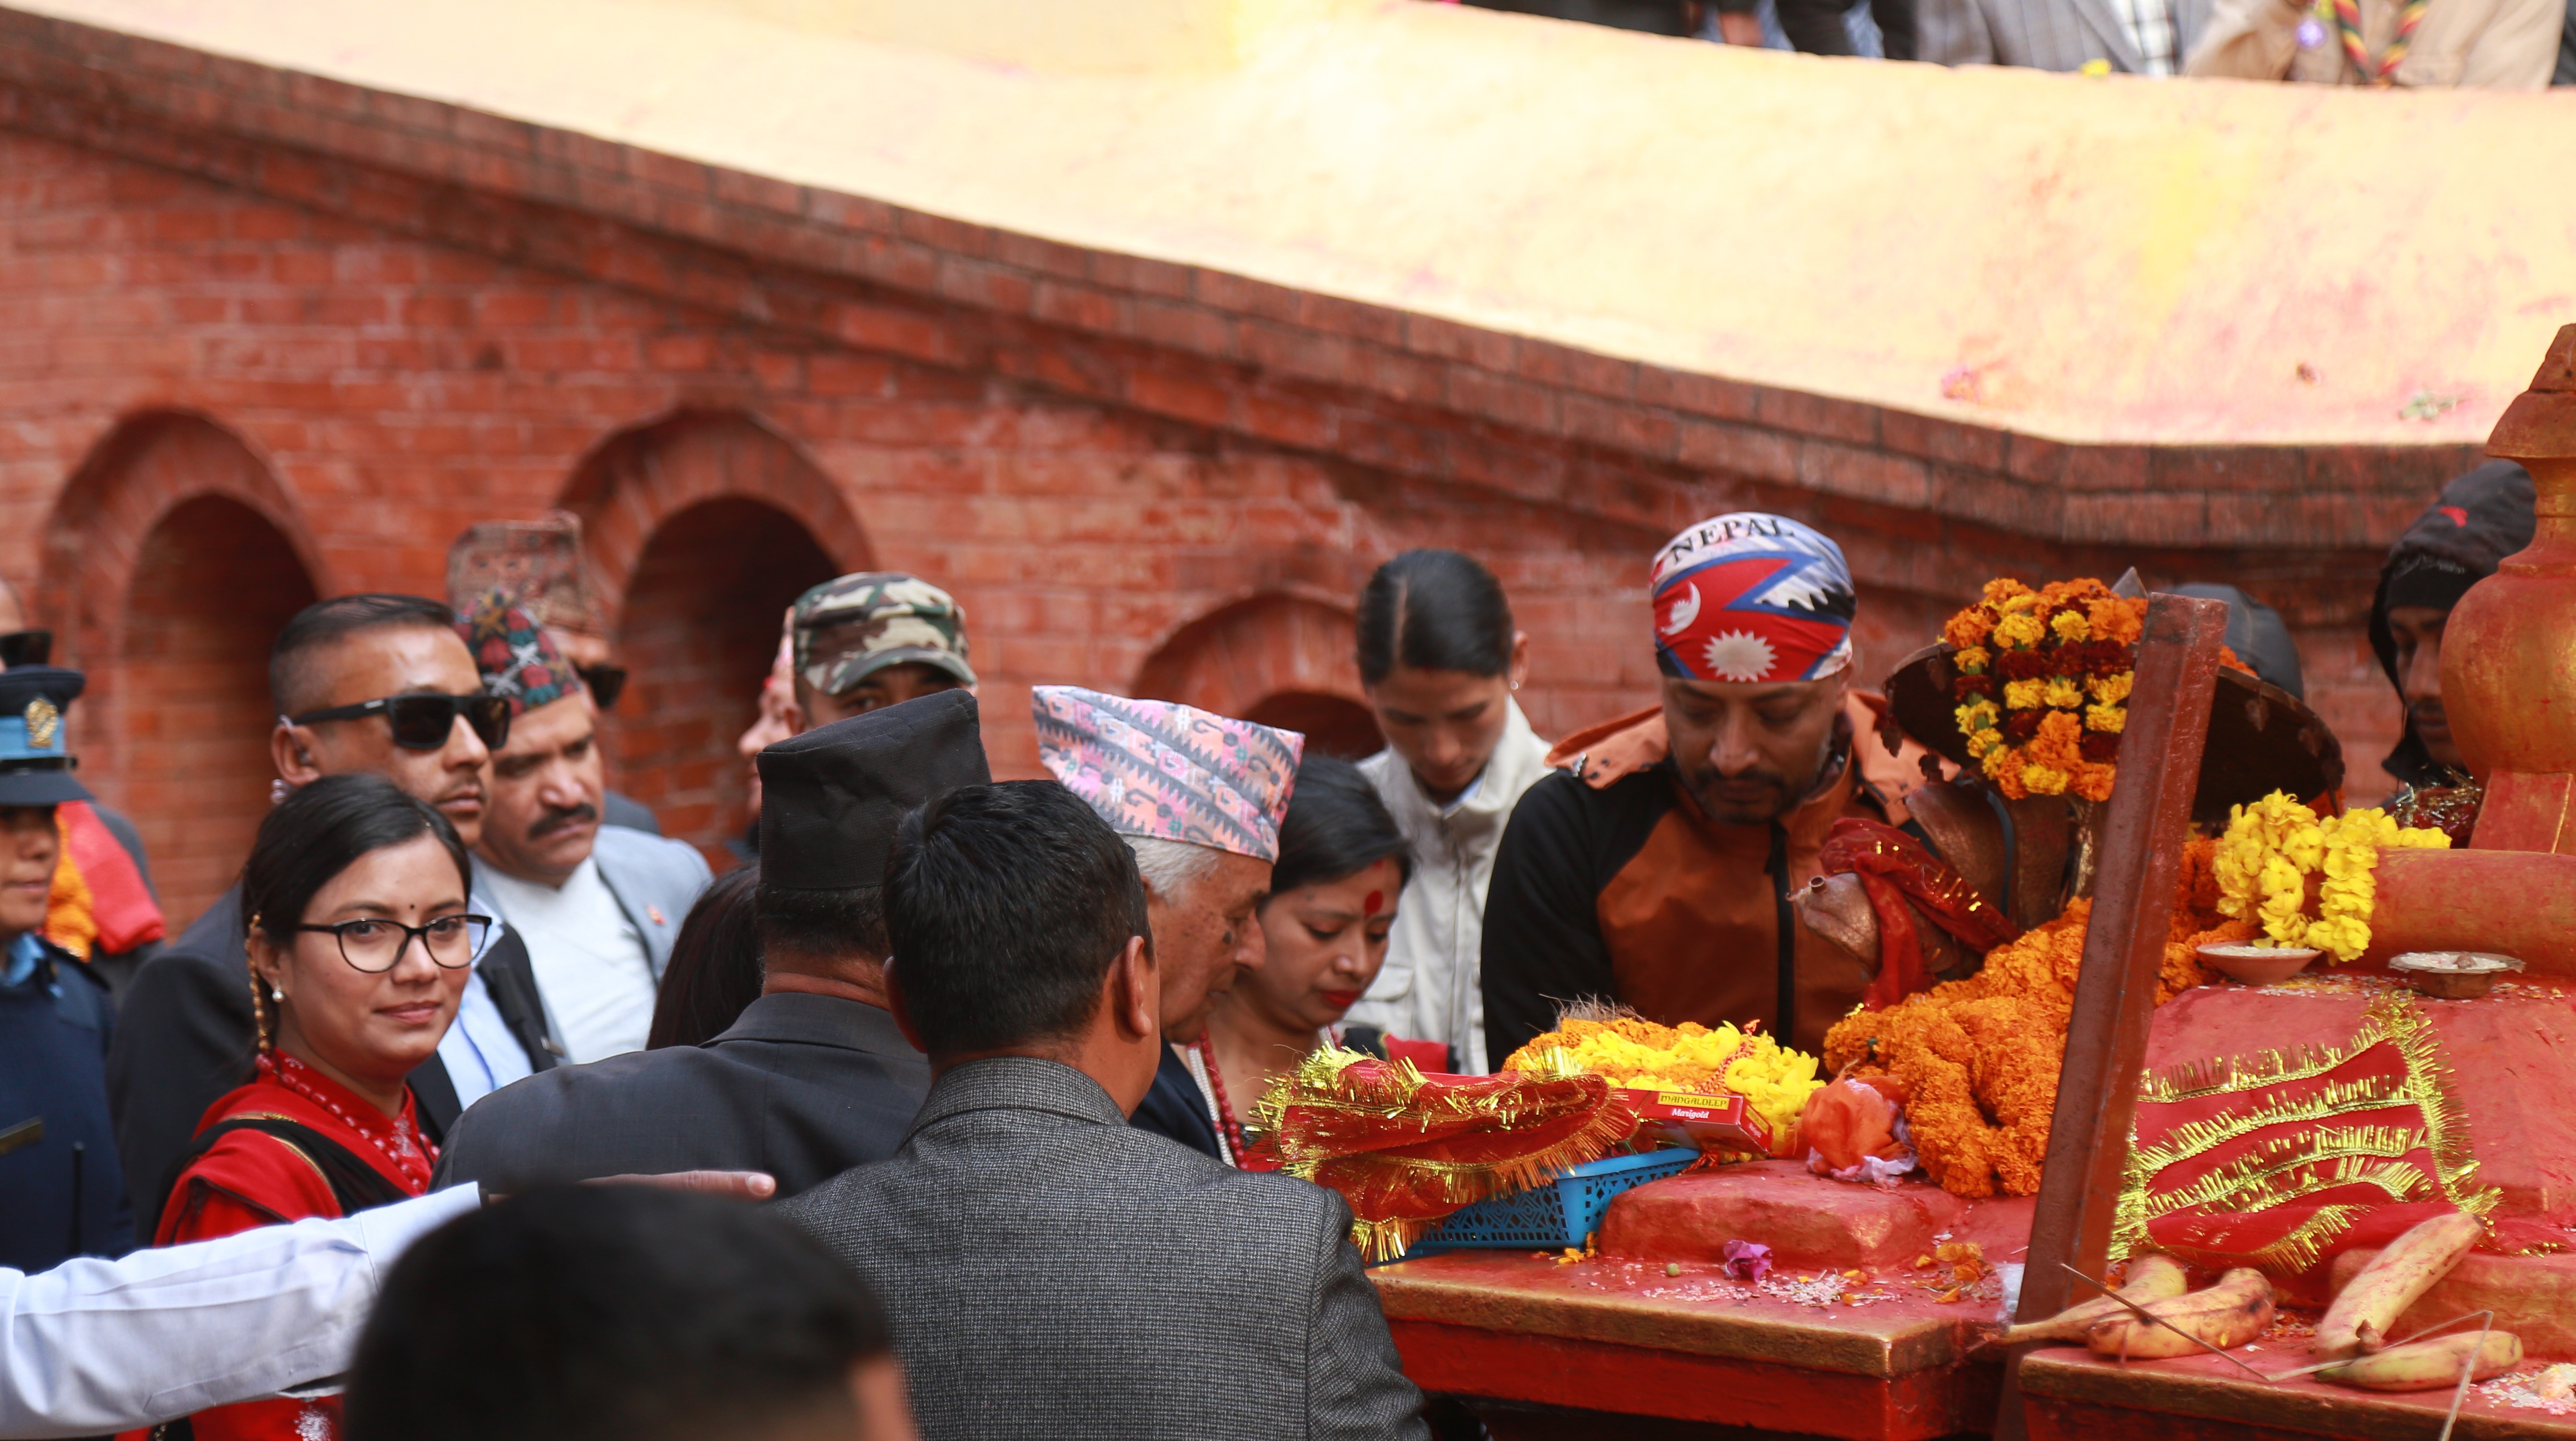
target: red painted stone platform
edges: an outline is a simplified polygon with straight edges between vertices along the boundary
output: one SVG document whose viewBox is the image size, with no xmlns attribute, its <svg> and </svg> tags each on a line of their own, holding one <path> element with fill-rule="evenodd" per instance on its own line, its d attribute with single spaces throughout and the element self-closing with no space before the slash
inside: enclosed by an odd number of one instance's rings
<svg viewBox="0 0 2576 1441">
<path fill-rule="evenodd" d="M 1524 1251 L 1466 1251 L 1408 1260 L 1373 1270 L 1407 1373 L 1427 1390 L 1508 1402 L 1860 1441 L 1918 1441 L 1987 1428 L 1994 1412 L 2000 1356 L 1969 1357 L 1999 1314 L 1993 1295 L 1940 1304 L 1913 1260 L 1939 1238 L 1978 1239 L 1999 1262 L 2027 1242 L 2029 1202 L 1974 1205 L 1919 1185 L 1886 1192 L 1821 1180 L 1778 1161 L 1659 1181 L 1620 1197 L 1603 1222 L 1600 1257 L 1564 1266 Z M 1828 1255 L 1865 1274 L 1841 1284 L 1867 1303 L 1810 1305 L 1734 1283 L 1712 1259 L 1727 1238 L 1768 1243 L 1783 1264 L 1774 1279 L 1816 1275 Z"/>
<path fill-rule="evenodd" d="M 2326 1436 L 2368 1441 L 2429 1441 L 2439 1433 L 2451 1396 L 2449 1391 L 2391 1394 L 2363 1392 L 2305 1379 L 2260 1383 L 2215 1356 L 2123 1365 L 2079 1349 L 2053 1348 L 2031 1353 L 2020 1371 L 2030 1441 L 2276 1441 L 2280 1438 Z M 2554 1417 L 2543 1411 L 2510 1408 L 2487 1401 L 2472 1390 L 2453 1435 L 2461 1441 L 2576 1441 L 2576 1416 Z M 2305 1347 L 2294 1343 L 2277 1352 L 2261 1351 L 2246 1356 L 2258 1369 L 2286 1371 L 2308 1363 Z"/>
</svg>

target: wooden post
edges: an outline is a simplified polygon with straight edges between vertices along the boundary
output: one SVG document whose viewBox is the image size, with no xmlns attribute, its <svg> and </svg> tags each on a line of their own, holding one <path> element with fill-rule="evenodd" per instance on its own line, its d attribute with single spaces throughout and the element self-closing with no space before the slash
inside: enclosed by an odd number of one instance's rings
<svg viewBox="0 0 2576 1441">
<path fill-rule="evenodd" d="M 2099 1277 L 2105 1265 L 2174 896 L 2197 783 L 2227 617 L 2225 602 L 2158 594 L 2150 597 L 2118 764 L 2118 779 L 2107 807 L 2095 886 L 2016 1319 L 2042 1320 L 2067 1306 L 2076 1283 L 2062 1268 L 2068 1264 Z M 1995 1435 L 2003 1441 L 2024 1436 L 2017 1349 L 2009 1358 Z"/>
</svg>

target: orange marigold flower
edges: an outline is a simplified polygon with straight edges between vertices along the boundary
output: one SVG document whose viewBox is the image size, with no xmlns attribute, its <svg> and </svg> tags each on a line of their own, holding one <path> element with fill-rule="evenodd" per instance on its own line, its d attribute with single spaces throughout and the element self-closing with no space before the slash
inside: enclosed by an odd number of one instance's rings
<svg viewBox="0 0 2576 1441">
<path fill-rule="evenodd" d="M 1986 583 L 1981 593 L 1980 600 L 1984 605 L 1998 607 L 2011 598 L 2031 594 L 2030 588 L 2018 580 L 2006 577 L 1998 577 Z"/>
<path fill-rule="evenodd" d="M 1945 625 L 1943 636 L 1955 649 L 1964 650 L 1980 647 L 1991 632 L 1997 620 L 1995 613 L 1984 605 L 1974 605 L 1955 613 Z"/>
<path fill-rule="evenodd" d="M 2136 642 L 2142 633 L 2145 602 L 2142 598 L 2122 598 L 2106 593 L 2087 603 L 2087 617 L 2091 631 L 2097 639 L 2113 641 L 2124 645 Z"/>
</svg>

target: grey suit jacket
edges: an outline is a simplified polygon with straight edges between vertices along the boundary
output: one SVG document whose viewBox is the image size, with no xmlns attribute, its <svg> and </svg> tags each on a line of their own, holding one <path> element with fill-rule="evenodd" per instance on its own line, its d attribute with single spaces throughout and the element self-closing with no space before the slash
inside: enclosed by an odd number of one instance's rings
<svg viewBox="0 0 2576 1441">
<path fill-rule="evenodd" d="M 2141 73 L 2142 62 L 2110 0 L 1918 0 L 1918 60 L 1949 65 L 1994 64 L 2072 73 L 2093 60 L 2105 60 L 2118 73 Z M 2178 58 L 2189 53 L 2210 20 L 2213 0 L 2174 0 Z"/>
<path fill-rule="evenodd" d="M 701 1046 L 641 1051 L 539 1073 L 481 1099 L 456 1122 L 442 1149 L 435 1186 L 475 1180 L 500 1193 L 603 1176 L 697 1169 L 746 1169 L 770 1172 L 784 1197 L 815 1186 L 849 1167 L 893 1155 L 930 1085 L 926 1060 L 904 1040 L 888 1012 L 858 1001 L 796 992 L 758 997 L 729 1030 Z"/>
<path fill-rule="evenodd" d="M 888 1308 L 921 1435 L 927 1440 L 1094 1437 L 1180 1441 L 1426 1437 L 1419 1391 L 1403 1375 L 1378 1298 L 1348 1237 L 1351 1215 L 1337 1194 L 1282 1175 L 1242 1172 L 1130 1125 L 1091 1078 L 1056 1062 L 1009 1057 L 967 1063 L 940 1077 L 895 1158 L 856 1169 L 779 1208 L 864 1273 Z"/>
</svg>

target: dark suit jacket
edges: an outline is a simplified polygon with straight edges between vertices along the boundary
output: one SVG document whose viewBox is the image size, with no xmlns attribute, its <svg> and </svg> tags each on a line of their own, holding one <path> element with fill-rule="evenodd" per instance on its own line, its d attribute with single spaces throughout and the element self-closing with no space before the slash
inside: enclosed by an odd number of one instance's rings
<svg viewBox="0 0 2576 1441">
<path fill-rule="evenodd" d="M 731 1028 L 703 1045 L 634 1052 L 534 1075 L 478 1101 L 454 1128 L 441 1155 L 436 1186 L 472 1180 L 500 1192 L 611 1175 L 710 1169 L 761 1170 L 776 1177 L 781 1197 L 811 1188 L 850 1167 L 892 1155 L 930 1086 L 926 1060 L 903 1039 L 889 1012 L 856 1000 L 780 992 L 755 999 Z"/>
<path fill-rule="evenodd" d="M 1282 1175 L 1240 1172 L 1134 1127 L 1088 1075 L 1052 1061 L 1007 1057 L 965 1063 L 940 1077 L 895 1158 L 855 1169 L 778 1208 L 862 1272 L 888 1307 L 919 1430 L 925 1441 L 1090 1436 L 1182 1441 L 1425 1437 L 1420 1392 L 1403 1375 L 1378 1298 L 1349 1239 L 1350 1211 L 1334 1193 Z"/>
<path fill-rule="evenodd" d="M 1151 1088 L 1129 1120 L 1132 1126 L 1163 1136 L 1214 1159 L 1222 1159 L 1216 1135 L 1216 1124 L 1196 1081 L 1174 1045 L 1166 1043 Z"/>
<path fill-rule="evenodd" d="M 256 1042 L 238 886 L 229 889 L 173 943 L 144 965 L 125 990 L 107 1063 L 108 1094 L 116 1119 L 118 1149 L 140 1232 L 149 1235 L 158 1222 L 171 1169 L 190 1146 L 208 1106 L 247 1080 Z M 505 926 L 492 941 L 477 969 L 532 1066 L 541 1071 L 556 1064 L 522 938 Z M 459 1099 L 442 1061 L 434 1056 L 409 1077 L 423 1129 L 435 1143 L 460 1114 Z"/>
</svg>

